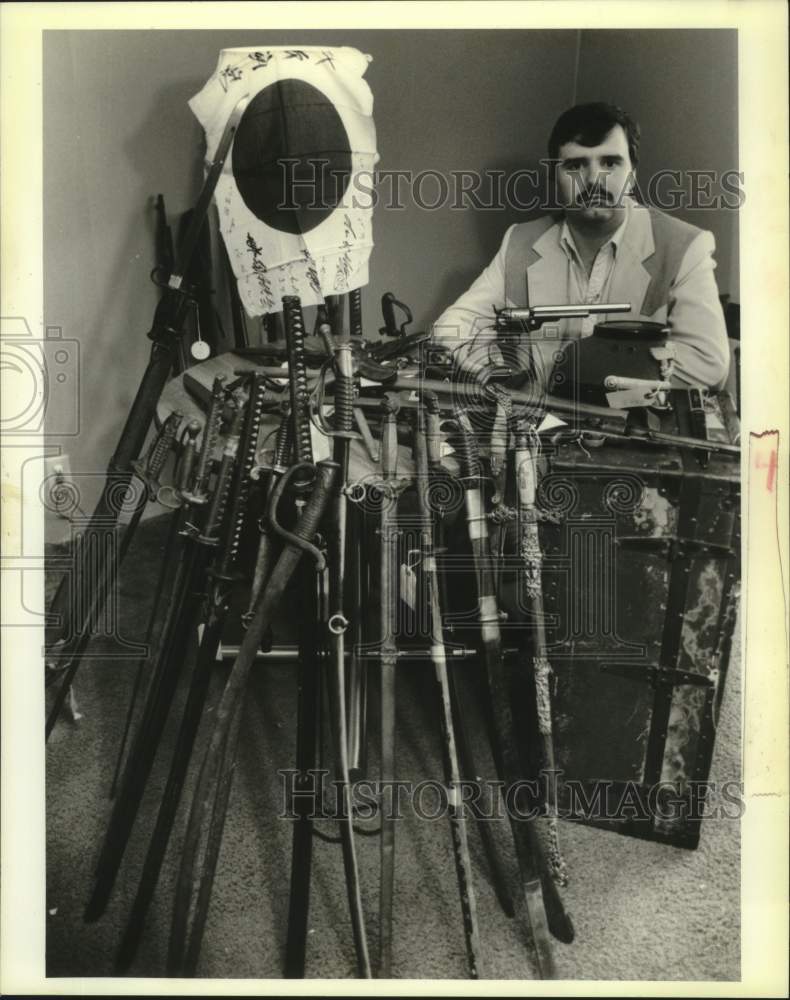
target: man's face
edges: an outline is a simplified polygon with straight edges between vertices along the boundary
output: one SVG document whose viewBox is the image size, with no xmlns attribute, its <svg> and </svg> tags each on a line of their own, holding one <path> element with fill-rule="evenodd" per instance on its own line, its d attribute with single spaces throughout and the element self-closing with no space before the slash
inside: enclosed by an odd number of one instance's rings
<svg viewBox="0 0 790 1000">
<path fill-rule="evenodd" d="M 570 219 L 586 225 L 608 229 L 621 222 L 624 209 L 623 195 L 631 192 L 633 168 L 630 159 L 626 135 L 622 127 L 616 124 L 599 145 L 591 147 L 572 141 L 561 145 L 558 153 L 559 161 L 556 174 L 558 199 Z"/>
</svg>

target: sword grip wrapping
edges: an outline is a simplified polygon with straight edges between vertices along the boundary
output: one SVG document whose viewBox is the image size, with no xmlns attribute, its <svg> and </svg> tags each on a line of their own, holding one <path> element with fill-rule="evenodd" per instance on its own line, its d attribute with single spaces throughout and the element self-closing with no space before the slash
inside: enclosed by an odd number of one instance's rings
<svg viewBox="0 0 790 1000">
<path fill-rule="evenodd" d="M 275 446 L 272 464 L 275 468 L 285 466 L 292 448 L 292 426 L 288 414 L 284 412 L 279 425 L 275 441 Z"/>
<path fill-rule="evenodd" d="M 152 480 L 157 481 L 172 447 L 183 417 L 180 412 L 174 411 L 167 418 L 162 429 L 153 446 L 147 464 L 147 472 Z"/>
<path fill-rule="evenodd" d="M 339 344 L 335 356 L 335 404 L 336 426 L 337 430 L 347 432 L 352 430 L 353 426 L 354 385 L 353 376 L 353 362 L 350 342 Z"/>
<path fill-rule="evenodd" d="M 235 409 L 233 415 L 231 427 L 224 447 L 217 479 L 203 531 L 204 538 L 212 542 L 216 541 L 225 513 L 230 492 L 233 466 L 236 460 L 243 416 L 243 409 L 234 403 Z"/>
<path fill-rule="evenodd" d="M 248 606 L 242 620 L 246 627 L 252 619 L 261 593 L 270 573 L 274 551 L 272 535 L 268 521 L 268 514 L 266 511 L 260 521 L 260 536 Z M 292 426 L 289 412 L 285 409 L 281 417 L 277 432 L 271 470 L 268 474 L 265 495 L 267 507 L 275 488 L 279 475 L 282 473 L 291 452 L 292 438 Z"/>
<path fill-rule="evenodd" d="M 250 474 L 254 465 L 266 388 L 264 376 L 259 373 L 254 373 L 252 380 L 245 421 L 240 441 L 239 450 L 240 459 L 237 466 L 237 473 L 233 499 L 228 522 L 228 536 L 222 557 L 220 572 L 224 574 L 228 573 L 238 554 L 239 546 L 249 499 L 250 485 Z"/>
<path fill-rule="evenodd" d="M 282 296 L 289 374 L 289 385 L 294 439 L 297 461 L 312 463 L 313 457 L 309 413 L 309 394 L 305 355 L 305 330 L 300 298 L 296 296 Z"/>
<path fill-rule="evenodd" d="M 203 438 L 197 462 L 192 495 L 196 498 L 204 498 L 210 475 L 211 461 L 218 437 L 222 416 L 224 393 L 224 377 L 219 376 L 213 381 L 212 392 L 203 433 Z"/>
<path fill-rule="evenodd" d="M 197 456 L 196 447 L 196 440 L 200 430 L 200 423 L 196 420 L 191 420 L 186 430 L 186 439 L 182 438 L 182 452 L 177 466 L 176 477 L 176 488 L 179 493 L 183 493 L 191 484 L 194 467 Z"/>
<path fill-rule="evenodd" d="M 362 296 L 361 289 L 357 288 L 349 292 L 349 317 L 350 335 L 352 339 L 363 339 L 362 306 Z"/>
</svg>

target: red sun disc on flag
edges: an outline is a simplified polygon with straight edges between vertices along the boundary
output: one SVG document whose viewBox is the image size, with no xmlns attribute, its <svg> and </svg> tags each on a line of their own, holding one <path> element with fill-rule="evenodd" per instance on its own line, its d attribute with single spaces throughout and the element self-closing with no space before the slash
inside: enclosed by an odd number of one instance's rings
<svg viewBox="0 0 790 1000">
<path fill-rule="evenodd" d="M 239 192 L 247 208 L 259 219 L 274 230 L 289 234 L 309 233 L 330 216 L 342 199 L 350 182 L 352 158 L 348 134 L 337 110 L 328 97 L 315 87 L 300 79 L 284 79 L 264 88 L 253 98 L 241 119 L 233 145 L 232 172 Z"/>
</svg>

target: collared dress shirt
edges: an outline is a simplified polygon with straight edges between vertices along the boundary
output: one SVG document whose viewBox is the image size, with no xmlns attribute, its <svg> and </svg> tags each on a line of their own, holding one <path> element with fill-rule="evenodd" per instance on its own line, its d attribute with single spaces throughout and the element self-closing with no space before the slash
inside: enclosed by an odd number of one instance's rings
<svg viewBox="0 0 790 1000">
<path fill-rule="evenodd" d="M 649 208 L 628 200 L 625 222 L 601 250 L 588 278 L 569 231 L 560 220 L 547 227 L 539 221 L 509 227 L 497 254 L 467 291 L 442 313 L 432 327 L 434 339 L 452 348 L 456 344 L 455 363 L 460 370 L 471 375 L 488 365 L 503 363 L 497 343 L 494 309 L 519 303 L 507 300 L 506 289 L 510 245 L 516 231 L 535 231 L 532 242 L 524 246 L 524 266 L 529 279 L 530 305 L 594 302 L 631 302 L 633 318 L 662 323 L 670 327 L 670 341 L 676 352 L 674 378 L 677 384 L 721 388 L 726 381 L 731 354 L 714 275 L 714 241 L 712 233 L 677 223 L 659 212 L 661 227 L 655 236 Z M 597 322 L 625 316 L 600 314 L 585 321 L 575 318 L 544 325 L 532 345 L 537 377 L 546 379 L 553 363 L 554 343 L 590 334 Z M 642 309 L 652 281 L 651 262 L 659 250 L 655 238 L 665 247 L 675 240 L 685 247 L 662 300 L 651 298 L 649 309 Z"/>
</svg>

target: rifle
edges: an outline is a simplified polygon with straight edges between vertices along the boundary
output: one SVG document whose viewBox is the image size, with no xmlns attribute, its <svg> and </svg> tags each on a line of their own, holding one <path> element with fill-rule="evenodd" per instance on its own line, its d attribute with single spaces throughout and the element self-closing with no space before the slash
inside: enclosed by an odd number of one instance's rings
<svg viewBox="0 0 790 1000">
<path fill-rule="evenodd" d="M 588 433 L 610 440 L 646 444 L 664 447 L 675 447 L 701 451 L 701 439 L 656 430 L 636 424 L 629 417 L 629 411 L 562 399 L 548 394 L 540 400 L 532 393 L 504 387 L 514 406 L 527 408 L 534 415 L 555 414 L 570 424 L 568 430 L 552 429 L 552 435 L 566 435 L 572 439 Z M 482 386 L 418 378 L 408 378 L 401 372 L 392 384 L 391 389 L 412 392 L 418 390 L 422 393 L 433 391 L 440 397 L 440 407 L 449 413 L 459 404 L 470 410 L 475 403 L 479 408 L 490 405 L 491 395 Z M 709 439 L 704 442 L 703 449 L 717 454 L 739 456 L 741 448 L 737 445 Z M 418 405 L 413 401 L 403 401 L 404 406 Z M 367 400 L 357 400 L 357 405 L 364 405 Z"/>
<path fill-rule="evenodd" d="M 69 656 L 66 663 L 57 669 L 51 679 L 47 679 L 47 686 L 59 676 L 63 678 L 45 724 L 45 739 L 48 739 L 56 723 L 70 689 L 104 602 L 107 591 L 113 579 L 114 568 L 112 564 L 103 566 L 99 563 L 97 584 L 89 598 L 88 611 L 72 641 L 59 641 L 47 651 L 57 658 Z M 159 476 L 164 466 L 182 420 L 182 415 L 175 410 L 167 419 L 152 444 L 144 461 L 135 460 L 131 464 L 142 485 L 135 498 L 135 505 L 130 519 L 120 541 L 117 553 L 114 545 L 110 547 L 111 559 L 117 555 L 117 566 L 122 561 L 148 502 L 157 496 Z M 89 580 L 93 578 L 92 551 L 97 537 L 87 533 L 79 540 L 80 547 L 76 549 L 76 558 L 84 567 L 90 565 Z M 120 513 L 123 503 L 122 495 L 113 493 L 113 502 Z M 140 668 L 145 657 L 143 652 L 134 688 L 138 687 L 141 676 Z M 142 646 L 147 647 L 153 622 L 149 622 L 149 632 Z M 105 523 L 102 531 L 114 531 L 113 524 Z M 76 587 L 82 581 L 75 579 Z M 102 553 L 106 550 L 101 546 Z"/>
<path fill-rule="evenodd" d="M 740 453 L 740 446 L 708 438 L 701 447 L 700 439 L 670 432 L 663 432 L 635 423 L 628 410 L 606 407 L 512 388 L 502 385 L 515 406 L 528 408 L 534 415 L 554 414 L 569 424 L 568 429 L 554 428 L 551 432 L 554 437 L 563 436 L 570 440 L 583 440 L 586 433 L 607 440 L 644 444 L 660 447 L 674 447 L 737 457 Z M 415 396 L 433 392 L 438 396 L 440 409 L 450 415 L 459 404 L 469 411 L 490 408 L 492 396 L 487 382 L 508 378 L 511 372 L 497 370 L 483 383 L 423 378 L 418 369 L 384 369 L 384 375 L 380 378 L 379 366 L 361 370 L 363 376 L 386 382 L 386 391 L 402 393 L 399 401 L 402 408 L 413 408 L 419 405 Z M 380 397 L 371 395 L 355 398 L 354 407 L 374 409 L 380 408 Z M 264 367 L 263 371 L 272 377 L 283 377 L 280 369 Z M 328 388 L 333 384 L 328 377 L 324 385 Z"/>
<path fill-rule="evenodd" d="M 51 612 L 63 622 L 59 638 L 66 640 L 64 648 L 49 648 L 50 654 L 68 658 L 67 677 L 69 684 L 75 675 L 95 621 L 105 603 L 108 589 L 115 580 L 142 511 L 137 509 L 125 531 L 117 551 L 113 547 L 94 578 L 90 562 L 95 540 L 99 546 L 105 533 L 117 524 L 121 510 L 119 498 L 125 495 L 133 476 L 133 463 L 142 450 L 156 411 L 156 406 L 175 361 L 183 325 L 193 300 L 185 286 L 185 277 L 193 259 L 214 192 L 241 118 L 249 102 L 249 96 L 244 96 L 231 111 L 194 210 L 190 226 L 179 248 L 176 264 L 156 309 L 152 328 L 148 335 L 153 342 L 150 358 L 108 467 L 103 489 L 83 537 L 82 557 L 75 569 L 75 580 L 92 582 L 91 594 L 86 603 L 87 613 L 79 624 L 72 621 L 72 610 L 67 607 L 67 577 L 63 578 L 51 603 Z M 54 725 L 56 715 L 47 726 L 47 738 Z"/>
</svg>

